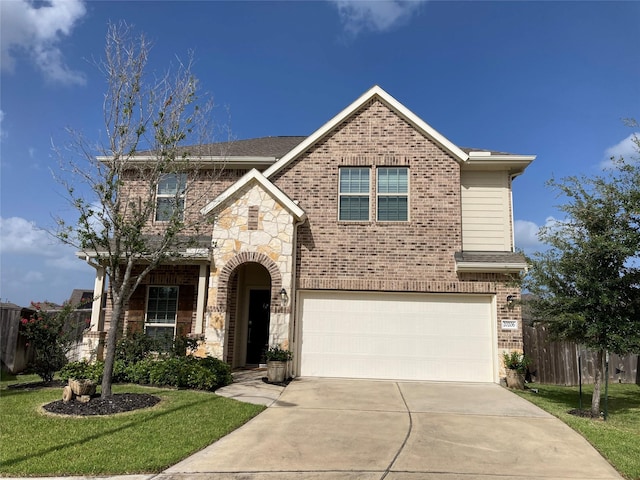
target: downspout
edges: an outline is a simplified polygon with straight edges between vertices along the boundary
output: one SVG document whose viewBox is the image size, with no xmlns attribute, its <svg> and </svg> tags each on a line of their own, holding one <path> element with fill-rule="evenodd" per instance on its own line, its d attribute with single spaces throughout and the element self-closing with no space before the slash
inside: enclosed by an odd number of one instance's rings
<svg viewBox="0 0 640 480">
<path fill-rule="evenodd" d="M 296 309 L 297 299 L 296 276 L 297 254 L 297 233 L 298 227 L 306 222 L 306 218 L 301 221 L 294 222 L 294 226 L 292 248 L 292 265 L 290 307 L 290 327 L 289 338 L 292 340 L 294 348 L 290 349 L 293 353 L 294 356 L 292 376 L 295 377 L 299 374 L 300 369 L 301 351 L 301 346 L 299 341 L 299 335 L 297 321 L 297 313 Z"/>
</svg>

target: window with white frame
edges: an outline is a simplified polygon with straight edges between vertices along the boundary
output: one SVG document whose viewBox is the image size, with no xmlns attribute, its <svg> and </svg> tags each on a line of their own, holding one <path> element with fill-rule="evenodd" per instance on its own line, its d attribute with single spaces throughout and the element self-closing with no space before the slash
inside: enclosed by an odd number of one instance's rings
<svg viewBox="0 0 640 480">
<path fill-rule="evenodd" d="M 339 220 L 344 221 L 367 221 L 370 219 L 369 210 L 370 199 L 369 195 L 370 189 L 370 169 L 359 167 L 343 167 L 339 169 Z"/>
<path fill-rule="evenodd" d="M 145 324 L 145 333 L 150 337 L 158 340 L 162 343 L 170 344 L 173 340 L 175 333 L 178 304 L 178 286 L 148 286 L 147 304 Z"/>
<path fill-rule="evenodd" d="M 184 213 L 184 199 L 186 187 L 186 174 L 171 173 L 163 176 L 160 180 L 157 187 L 156 204 L 156 210 L 155 221 L 169 221 L 176 212 Z"/>
<path fill-rule="evenodd" d="M 384 167 L 377 169 L 377 221 L 408 221 L 408 167 Z"/>
</svg>

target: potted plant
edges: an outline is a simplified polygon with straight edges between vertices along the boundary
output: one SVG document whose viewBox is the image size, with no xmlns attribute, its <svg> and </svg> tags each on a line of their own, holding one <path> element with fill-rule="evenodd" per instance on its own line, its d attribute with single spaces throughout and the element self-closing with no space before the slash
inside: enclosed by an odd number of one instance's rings
<svg viewBox="0 0 640 480">
<path fill-rule="evenodd" d="M 267 378 L 269 383 L 279 383 L 284 382 L 287 370 L 287 363 L 292 357 L 292 353 L 288 350 L 283 349 L 279 346 L 271 346 L 265 353 L 265 357 L 267 361 Z"/>
<path fill-rule="evenodd" d="M 506 371 L 506 383 L 509 388 L 519 389 L 524 390 L 524 379 L 527 368 L 530 363 L 530 359 L 523 353 L 516 351 L 510 352 L 503 352 L 503 360 Z"/>
</svg>

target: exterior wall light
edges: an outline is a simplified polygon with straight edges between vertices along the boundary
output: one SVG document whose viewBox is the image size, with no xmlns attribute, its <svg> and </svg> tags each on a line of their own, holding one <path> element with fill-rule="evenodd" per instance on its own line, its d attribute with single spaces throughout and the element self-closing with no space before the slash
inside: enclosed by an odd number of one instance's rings
<svg viewBox="0 0 640 480">
<path fill-rule="evenodd" d="M 507 307 L 510 310 L 514 308 L 514 304 L 516 299 L 516 296 L 514 295 L 507 295 L 506 299 Z"/>
<path fill-rule="evenodd" d="M 287 292 L 285 288 L 282 288 L 280 291 L 281 304 L 283 307 L 287 305 L 288 301 L 288 296 Z"/>
</svg>

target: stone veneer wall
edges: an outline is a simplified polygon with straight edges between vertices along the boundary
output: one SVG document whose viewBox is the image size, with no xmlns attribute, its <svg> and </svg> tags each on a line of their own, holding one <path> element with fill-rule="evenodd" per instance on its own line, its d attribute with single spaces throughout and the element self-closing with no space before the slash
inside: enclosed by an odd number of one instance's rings
<svg viewBox="0 0 640 480">
<path fill-rule="evenodd" d="M 240 265 L 247 262 L 257 262 L 267 268 L 271 277 L 271 311 L 269 343 L 288 347 L 290 311 L 288 306 L 282 307 L 279 293 L 282 287 L 288 292 L 292 292 L 293 247 L 294 217 L 257 183 L 252 182 L 218 210 L 213 228 L 213 240 L 217 245 L 213 252 L 214 258 L 212 266 L 209 287 L 206 328 L 205 335 L 208 353 L 219 358 L 224 358 L 226 328 L 229 323 L 228 298 L 228 286 L 235 269 Z M 249 228 L 248 220 L 250 207 L 258 207 L 258 230 Z"/>
<path fill-rule="evenodd" d="M 507 285 L 508 277 L 500 274 L 457 274 L 454 253 L 462 249 L 460 171 L 460 164 L 440 147 L 419 132 L 375 98 L 343 122 L 297 160 L 270 179 L 306 211 L 309 221 L 298 228 L 296 277 L 298 289 L 368 290 L 437 293 L 471 293 L 496 295 L 498 320 L 498 348 L 522 348 L 521 320 L 517 331 L 502 331 L 500 322 L 504 318 L 520 319 L 519 309 L 507 312 L 506 297 L 507 293 L 519 295 L 519 288 Z M 409 222 L 379 222 L 375 221 L 376 203 L 376 166 L 408 166 L 410 175 Z M 371 166 L 370 222 L 338 222 L 338 181 L 340 166 Z"/>
</svg>

